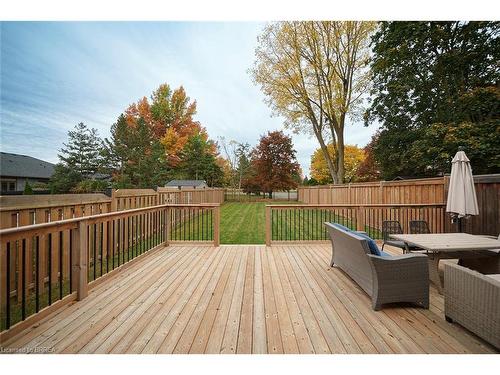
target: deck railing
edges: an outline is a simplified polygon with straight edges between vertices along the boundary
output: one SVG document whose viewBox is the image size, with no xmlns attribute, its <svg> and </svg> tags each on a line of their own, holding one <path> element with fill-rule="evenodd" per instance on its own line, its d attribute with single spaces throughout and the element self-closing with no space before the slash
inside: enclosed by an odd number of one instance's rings
<svg viewBox="0 0 500 375">
<path fill-rule="evenodd" d="M 86 297 L 89 289 L 96 285 L 109 274 L 151 250 L 177 241 L 192 241 L 210 243 L 218 246 L 220 242 L 220 204 L 170 204 L 134 209 L 0 230 L 0 331 L 7 330 L 31 316 L 50 313 L 62 304 L 76 299 L 80 300 Z"/>
<path fill-rule="evenodd" d="M 369 205 L 329 204 L 280 204 L 278 205 L 266 205 L 266 245 L 270 246 L 272 242 L 307 241 L 325 241 L 329 239 L 323 222 L 335 222 L 356 230 L 364 231 L 374 239 L 382 239 L 382 222 L 386 220 L 398 220 L 401 224 L 404 232 L 408 233 L 408 228 L 410 220 L 426 220 L 432 233 L 443 233 L 445 229 L 445 204 L 373 204 Z"/>
</svg>

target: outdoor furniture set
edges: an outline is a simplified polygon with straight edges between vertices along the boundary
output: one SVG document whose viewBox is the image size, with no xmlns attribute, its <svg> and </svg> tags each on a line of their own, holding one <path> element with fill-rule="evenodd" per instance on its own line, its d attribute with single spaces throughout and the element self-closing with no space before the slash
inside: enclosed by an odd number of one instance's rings
<svg viewBox="0 0 500 375">
<path fill-rule="evenodd" d="M 373 310 L 380 310 L 383 304 L 398 302 L 408 302 L 417 304 L 425 308 L 429 308 L 429 281 L 433 282 L 440 294 L 444 294 L 446 320 L 460 324 L 500 349 L 500 237 L 495 239 L 484 236 L 476 236 L 465 233 L 451 233 L 431 234 L 426 222 L 419 221 L 409 222 L 410 234 L 403 234 L 400 223 L 396 221 L 383 222 L 383 235 L 384 243 L 381 250 L 374 241 L 363 232 L 354 231 L 337 223 L 324 223 L 329 233 L 332 245 L 332 257 L 330 266 L 338 267 L 354 280 L 371 298 Z M 439 262 L 443 259 L 458 259 L 458 265 L 450 262 L 445 263 L 444 284 L 439 275 Z M 403 255 L 392 256 L 383 251 L 385 244 L 403 249 Z"/>
</svg>

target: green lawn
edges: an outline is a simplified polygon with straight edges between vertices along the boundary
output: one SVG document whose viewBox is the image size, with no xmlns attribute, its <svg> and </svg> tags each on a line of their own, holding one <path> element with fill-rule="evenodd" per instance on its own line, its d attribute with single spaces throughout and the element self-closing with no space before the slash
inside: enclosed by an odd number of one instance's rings
<svg viewBox="0 0 500 375">
<path fill-rule="evenodd" d="M 340 212 L 335 213 L 325 209 L 303 209 L 299 210 L 287 209 L 285 210 L 274 210 L 272 216 L 272 239 L 277 241 L 284 240 L 325 240 L 329 238 L 323 223 L 326 221 L 339 223 L 355 230 L 357 225 Z M 244 203 L 233 202 L 224 204 L 221 208 L 221 244 L 265 244 L 265 205 L 272 202 L 262 202 Z M 365 231 L 374 238 L 381 238 L 380 231 L 365 225 Z M 279 201 L 274 203 L 294 203 Z"/>
<path fill-rule="evenodd" d="M 357 224 L 350 220 L 347 212 L 338 211 L 334 212 L 328 209 L 297 209 L 273 210 L 272 217 L 272 239 L 277 241 L 284 240 L 325 240 L 329 239 L 326 229 L 322 223 L 327 222 L 336 222 L 355 230 Z M 265 244 L 265 205 L 272 202 L 236 203 L 224 203 L 221 209 L 221 244 Z M 381 232 L 366 225 L 364 229 L 372 238 L 381 238 Z M 279 201 L 274 203 L 294 203 Z"/>
<path fill-rule="evenodd" d="M 221 244 L 261 244 L 265 243 L 265 207 L 266 203 L 262 202 L 245 203 L 233 202 L 222 204 L 221 211 Z"/>
<path fill-rule="evenodd" d="M 328 240 L 327 232 L 323 224 L 325 221 L 339 223 L 352 229 L 356 229 L 356 223 L 349 218 L 349 211 L 341 209 L 335 211 L 319 208 L 308 208 L 299 210 L 293 209 L 273 210 L 272 217 L 272 240 L 280 241 L 285 240 L 291 241 L 296 240 Z M 221 244 L 265 244 L 265 204 L 289 204 L 295 202 L 273 201 L 269 200 L 264 202 L 226 202 L 221 207 L 221 213 L 220 240 Z M 193 215 L 191 219 L 180 221 L 172 230 L 172 240 L 200 240 L 211 241 L 213 230 L 213 218 L 210 210 L 203 213 Z M 376 229 L 365 226 L 365 231 L 374 238 L 380 238 L 380 232 Z"/>
</svg>

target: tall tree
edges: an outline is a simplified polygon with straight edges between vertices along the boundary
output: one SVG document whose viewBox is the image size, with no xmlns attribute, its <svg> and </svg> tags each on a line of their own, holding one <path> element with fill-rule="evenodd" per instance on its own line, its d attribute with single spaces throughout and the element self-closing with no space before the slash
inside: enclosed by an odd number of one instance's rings
<svg viewBox="0 0 500 375">
<path fill-rule="evenodd" d="M 297 131 L 314 134 L 318 141 L 333 181 L 341 184 L 344 180 L 344 132 L 348 116 L 354 118 L 361 112 L 364 96 L 368 92 L 370 83 L 368 70 L 370 37 L 376 26 L 374 22 L 333 21 L 335 22 L 279 22 L 268 25 L 258 39 L 259 45 L 256 50 L 256 61 L 251 72 L 256 83 L 260 85 L 268 104 L 275 114 L 285 118 L 285 125 Z M 334 159 L 327 149 L 327 143 L 334 143 Z"/>
<path fill-rule="evenodd" d="M 111 139 L 105 139 L 105 158 L 109 161 L 108 165 L 109 171 L 113 174 L 113 178 L 117 187 L 128 188 L 128 187 L 149 188 L 163 185 L 171 174 L 171 170 L 168 168 L 163 147 L 153 134 L 152 131 L 143 119 L 139 118 L 133 125 L 129 125 L 125 116 L 121 114 L 117 121 L 111 128 Z"/>
<path fill-rule="evenodd" d="M 64 163 L 59 163 L 55 165 L 54 172 L 49 181 L 48 185 L 50 190 L 52 194 L 57 194 L 68 193 L 78 185 L 83 179 L 82 175 L 78 172 L 68 167 Z"/>
<path fill-rule="evenodd" d="M 374 100 L 365 115 L 365 122 L 379 121 L 381 125 L 380 134 L 374 148 L 375 156 L 381 167 L 384 179 L 400 175 L 434 175 L 439 172 L 444 172 L 442 163 L 438 162 L 441 158 L 450 159 L 457 149 L 446 148 L 444 143 L 434 144 L 435 152 L 431 155 L 426 148 L 430 145 L 437 123 L 444 133 L 468 123 L 475 127 L 483 126 L 490 121 L 498 123 L 498 115 L 500 71 L 497 66 L 500 59 L 500 22 L 383 22 L 373 38 L 373 58 L 372 69 L 374 85 L 373 94 Z M 479 132 L 467 134 L 475 136 L 471 146 L 478 146 L 486 151 L 486 139 L 479 136 Z M 460 138 L 454 144 L 467 143 L 468 138 Z M 433 140 L 439 142 L 438 137 Z"/>
<path fill-rule="evenodd" d="M 296 152 L 293 147 L 292 140 L 281 131 L 273 131 L 261 137 L 259 143 L 252 152 L 251 159 L 254 178 L 247 183 L 254 186 L 259 186 L 261 191 L 268 193 L 270 198 L 272 198 L 272 191 L 289 190 L 297 186 L 296 176 L 300 173 L 299 165 L 296 159 Z"/>
<path fill-rule="evenodd" d="M 356 180 L 360 182 L 367 182 L 376 181 L 380 180 L 380 167 L 378 163 L 375 158 L 373 149 L 378 137 L 378 132 L 372 138 L 369 144 L 365 146 L 364 151 L 365 157 L 357 169 L 356 174 Z"/>
<path fill-rule="evenodd" d="M 219 146 L 223 151 L 225 155 L 225 159 L 227 163 L 228 168 L 227 169 L 227 176 L 229 180 L 229 184 L 232 188 L 236 188 L 238 184 L 238 173 L 237 171 L 238 155 L 237 151 L 239 143 L 235 140 L 231 140 L 227 141 L 225 137 L 221 136 L 219 139 Z"/>
<path fill-rule="evenodd" d="M 354 145 L 345 145 L 345 167 L 344 182 L 357 182 L 358 169 L 364 160 L 365 156 L 364 150 Z M 312 178 L 320 184 L 325 184 L 334 183 L 329 173 L 326 161 L 323 155 L 321 148 L 316 149 L 311 157 L 310 173 Z M 331 142 L 327 147 L 331 158 L 335 161 L 335 153 L 333 144 Z"/>
<path fill-rule="evenodd" d="M 88 177 L 97 172 L 100 166 L 100 151 L 102 142 L 98 136 L 96 128 L 89 129 L 84 123 L 81 122 L 76 125 L 74 129 L 68 132 L 68 142 L 63 144 L 64 146 L 58 155 L 61 162 L 68 168 L 80 174 L 85 178 Z"/>
<path fill-rule="evenodd" d="M 250 168 L 250 145 L 247 143 L 240 143 L 234 140 L 227 141 L 224 137 L 219 137 L 219 144 L 224 153 L 227 164 L 227 172 L 229 180 L 229 185 L 233 188 L 241 189 L 242 182 Z"/>
<path fill-rule="evenodd" d="M 202 133 L 206 134 L 206 130 L 202 128 L 199 122 L 194 121 L 193 117 L 196 113 L 196 101 L 191 101 L 182 86 L 174 90 L 167 84 L 161 84 L 151 95 L 149 101 L 145 96 L 136 103 L 131 104 L 125 113 L 128 125 L 134 126 L 140 118 L 144 121 L 151 131 L 153 137 L 161 142 L 164 147 L 168 162 L 170 166 L 176 166 L 180 161 L 180 155 L 189 138 L 197 134 Z"/>
<path fill-rule="evenodd" d="M 236 150 L 237 158 L 237 164 L 238 184 L 238 188 L 241 189 L 243 179 L 246 178 L 251 166 L 250 159 L 250 145 L 247 143 L 239 143 Z"/>
<path fill-rule="evenodd" d="M 223 179 L 223 172 L 216 158 L 216 145 L 203 134 L 199 134 L 189 138 L 189 139 L 185 145 L 181 157 L 181 161 L 180 165 L 181 169 L 181 174 L 184 178 L 191 179 L 202 179 L 206 181 L 209 186 L 216 186 L 221 184 Z"/>
</svg>

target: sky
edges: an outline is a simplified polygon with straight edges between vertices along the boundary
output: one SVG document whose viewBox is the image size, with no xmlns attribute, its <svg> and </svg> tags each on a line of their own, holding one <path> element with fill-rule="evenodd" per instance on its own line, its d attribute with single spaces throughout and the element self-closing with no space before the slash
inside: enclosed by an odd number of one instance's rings
<svg viewBox="0 0 500 375">
<path fill-rule="evenodd" d="M 253 147 L 262 135 L 272 130 L 283 130 L 292 137 L 299 162 L 305 175 L 309 175 L 310 156 L 318 146 L 316 138 L 304 134 L 296 135 L 284 129 L 282 117 L 273 117 L 258 86 L 254 84 L 248 71 L 253 65 L 257 38 L 265 24 L 246 22 L 1 22 L 0 125 L 0 141 L 2 151 L 28 155 L 52 162 L 58 162 L 57 153 L 67 139 L 67 132 L 80 122 L 97 129 L 101 138 L 108 137 L 111 126 L 128 105 L 153 92 L 161 83 L 167 83 L 174 89 L 182 85 L 189 96 L 197 102 L 196 120 L 206 127 L 210 137 L 215 140 L 222 135 L 228 140 L 250 143 Z M 375 131 L 376 126 L 364 127 L 362 123 L 349 123 L 345 131 L 346 144 L 366 145 Z"/>
</svg>

